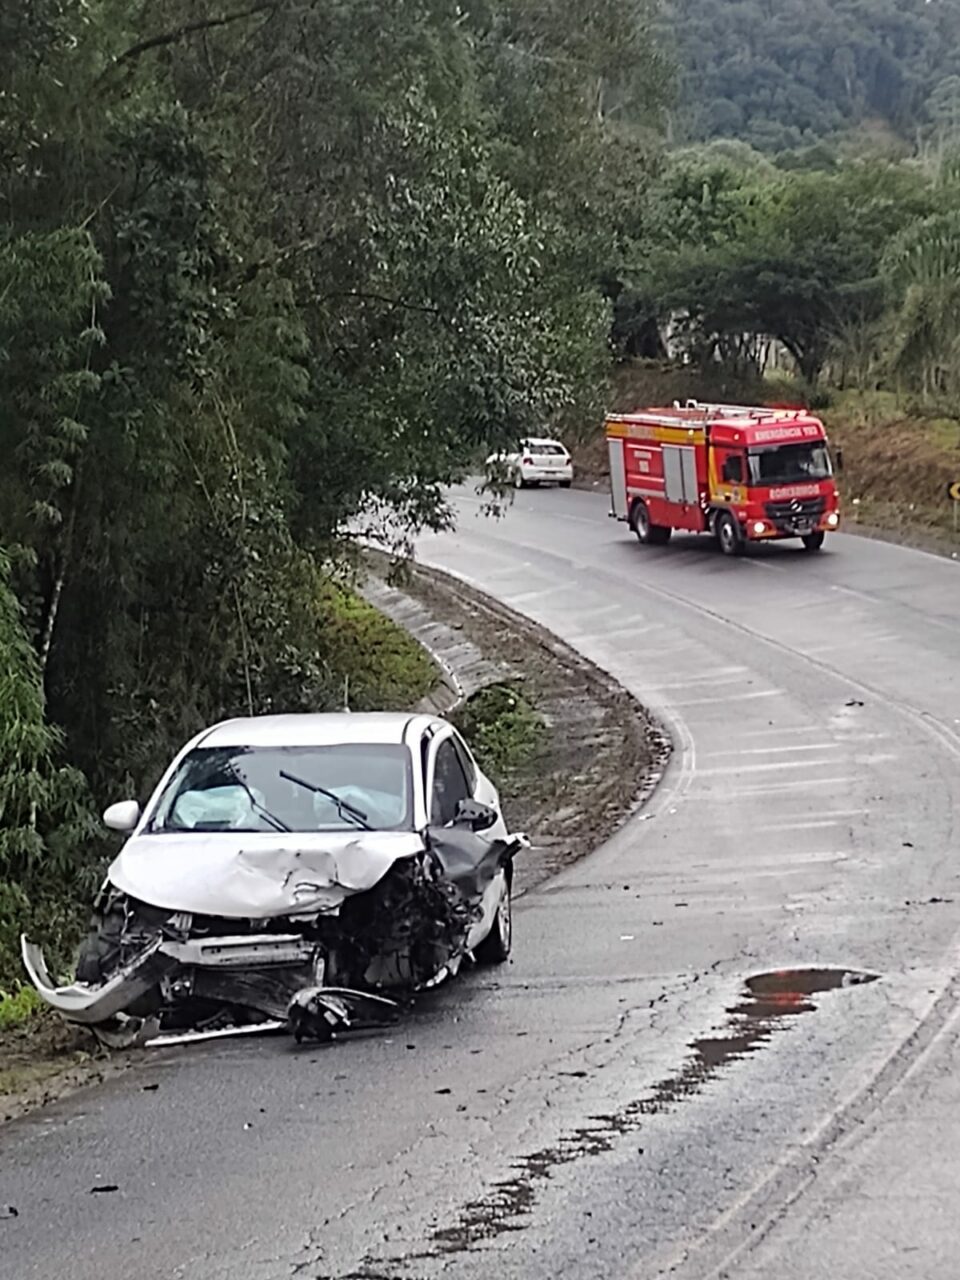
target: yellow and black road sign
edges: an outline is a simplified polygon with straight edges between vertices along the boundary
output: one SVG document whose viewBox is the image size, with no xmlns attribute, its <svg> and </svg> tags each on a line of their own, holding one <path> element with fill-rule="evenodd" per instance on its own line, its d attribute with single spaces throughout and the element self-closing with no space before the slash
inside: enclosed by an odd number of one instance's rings
<svg viewBox="0 0 960 1280">
<path fill-rule="evenodd" d="M 960 502 L 960 481 L 952 482 L 948 487 L 948 495 L 951 500 L 955 502 Z"/>
</svg>

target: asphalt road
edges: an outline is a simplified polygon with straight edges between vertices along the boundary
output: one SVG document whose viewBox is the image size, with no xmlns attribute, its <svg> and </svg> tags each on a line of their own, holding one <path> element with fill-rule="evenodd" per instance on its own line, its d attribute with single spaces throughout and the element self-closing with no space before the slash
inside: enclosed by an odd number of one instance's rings
<svg viewBox="0 0 960 1280">
<path fill-rule="evenodd" d="M 0 1201 L 19 1213 L 0 1220 L 0 1277 L 85 1280 L 274 1280 L 297 1276 L 396 1280 L 537 1277 L 604 1280 L 665 1276 L 950 1276 L 958 1177 L 951 1134 L 960 889 L 954 817 L 960 797 L 959 565 L 883 544 L 836 536 L 818 558 L 785 545 L 733 562 L 693 540 L 644 549 L 606 515 L 607 499 L 587 492 L 522 493 L 505 521 L 483 519 L 476 496 L 461 493 L 459 531 L 421 542 L 421 558 L 464 577 L 558 633 L 661 713 L 678 747 L 655 801 L 601 850 L 517 905 L 515 962 L 503 973 L 474 975 L 431 998 L 401 1031 L 328 1049 L 294 1050 L 284 1039 L 237 1042 L 159 1052 L 151 1068 L 78 1095 L 0 1131 Z M 801 1009 L 742 999 L 749 977 L 790 966 L 825 966 L 880 975 L 879 981 L 815 993 Z M 916 1190 L 923 1171 L 939 1192 Z"/>
</svg>

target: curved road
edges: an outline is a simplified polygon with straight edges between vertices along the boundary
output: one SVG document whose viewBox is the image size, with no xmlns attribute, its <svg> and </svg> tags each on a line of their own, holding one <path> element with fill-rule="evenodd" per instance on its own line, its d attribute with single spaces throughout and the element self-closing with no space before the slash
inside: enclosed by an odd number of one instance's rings
<svg viewBox="0 0 960 1280">
<path fill-rule="evenodd" d="M 432 998 L 397 1032 L 324 1050 L 294 1050 L 282 1039 L 165 1050 L 149 1065 L 0 1131 L 0 1200 L 19 1214 L 0 1218 L 0 1276 L 113 1280 L 278 1280 L 290 1276 L 411 1280 L 539 1277 L 602 1280 L 657 1277 L 953 1276 L 956 1228 L 952 1085 L 960 884 L 954 816 L 960 796 L 959 566 L 902 549 L 840 536 L 817 558 L 783 544 L 732 562 L 693 540 L 641 549 L 595 493 L 544 491 L 520 495 L 504 521 L 484 519 L 475 494 L 460 491 L 458 532 L 421 540 L 420 557 L 465 578 L 558 633 L 661 713 L 678 747 L 655 800 L 602 850 L 517 904 L 515 961 L 504 974 L 474 975 Z M 815 992 L 802 1006 L 742 995 L 746 979 L 793 965 L 880 974 L 880 981 Z"/>
</svg>

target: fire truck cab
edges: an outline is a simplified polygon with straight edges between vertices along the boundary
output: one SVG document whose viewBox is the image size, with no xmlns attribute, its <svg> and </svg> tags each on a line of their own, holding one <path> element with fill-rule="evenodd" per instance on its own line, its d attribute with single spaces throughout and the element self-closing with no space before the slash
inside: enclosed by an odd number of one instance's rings
<svg viewBox="0 0 960 1280">
<path fill-rule="evenodd" d="M 674 530 L 713 534 L 725 555 L 739 555 L 748 543 L 798 537 L 810 553 L 821 549 L 826 533 L 840 527 L 839 500 L 826 433 L 822 422 L 804 409 L 702 404 L 690 401 L 667 408 L 649 408 L 629 414 L 608 416 L 606 425 L 612 497 L 611 516 L 628 523 L 643 544 L 666 545 Z"/>
</svg>

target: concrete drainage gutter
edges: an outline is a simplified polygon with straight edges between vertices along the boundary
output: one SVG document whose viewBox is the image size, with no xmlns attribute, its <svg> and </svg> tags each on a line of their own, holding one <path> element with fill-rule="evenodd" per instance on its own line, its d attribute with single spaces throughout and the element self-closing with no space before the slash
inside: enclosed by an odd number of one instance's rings
<svg viewBox="0 0 960 1280">
<path fill-rule="evenodd" d="M 507 664 L 491 660 L 458 629 L 434 618 L 422 602 L 387 583 L 381 576 L 371 573 L 360 586 L 360 592 L 368 602 L 418 641 L 434 661 L 440 673 L 440 683 L 415 708 L 418 712 L 446 716 L 482 689 L 495 684 L 522 679 L 522 672 Z"/>
</svg>

